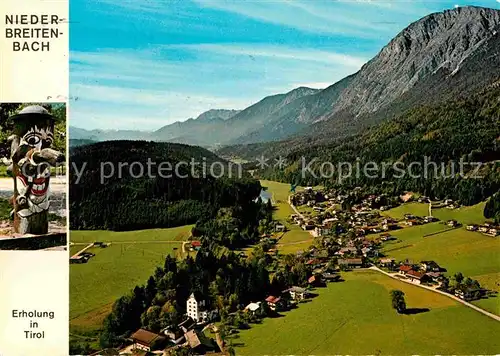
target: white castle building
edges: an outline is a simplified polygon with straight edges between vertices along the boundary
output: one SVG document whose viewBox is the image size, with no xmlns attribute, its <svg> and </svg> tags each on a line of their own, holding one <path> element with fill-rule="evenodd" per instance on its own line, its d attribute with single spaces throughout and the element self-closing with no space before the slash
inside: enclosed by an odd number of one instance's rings
<svg viewBox="0 0 500 356">
<path fill-rule="evenodd" d="M 207 311 L 206 302 L 201 296 L 195 296 L 195 293 L 192 293 L 187 301 L 187 315 L 191 318 L 197 322 L 202 322 L 207 321 L 209 316 L 209 312 Z"/>
</svg>

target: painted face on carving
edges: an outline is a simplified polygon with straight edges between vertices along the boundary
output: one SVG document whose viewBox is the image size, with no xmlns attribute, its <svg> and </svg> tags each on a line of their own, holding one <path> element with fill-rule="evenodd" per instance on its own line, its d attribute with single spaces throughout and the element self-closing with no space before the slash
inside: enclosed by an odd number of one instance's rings
<svg viewBox="0 0 500 356">
<path fill-rule="evenodd" d="M 19 160 L 20 173 L 16 176 L 18 193 L 26 198 L 26 207 L 18 212 L 22 216 L 27 216 L 47 210 L 49 206 L 48 193 L 50 174 L 50 166 L 46 164 L 36 164 L 30 156 Z M 20 138 L 20 145 L 26 145 L 30 147 L 35 151 L 39 151 L 44 148 L 50 147 L 53 141 L 53 132 L 51 127 L 39 127 L 35 125 L 30 127 L 26 133 Z"/>
</svg>

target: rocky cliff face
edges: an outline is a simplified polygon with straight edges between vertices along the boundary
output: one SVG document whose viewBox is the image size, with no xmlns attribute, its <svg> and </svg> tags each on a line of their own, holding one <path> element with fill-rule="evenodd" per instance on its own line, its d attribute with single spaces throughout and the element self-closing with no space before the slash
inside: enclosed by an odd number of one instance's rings
<svg viewBox="0 0 500 356">
<path fill-rule="evenodd" d="M 421 80 L 441 69 L 453 74 L 460 70 L 461 64 L 479 48 L 483 43 L 496 34 L 500 23 L 500 10 L 475 7 L 462 7 L 427 16 L 409 26 L 400 33 L 358 72 L 351 84 L 342 94 L 332 113 L 347 110 L 356 116 L 376 111 L 395 100 Z"/>
</svg>

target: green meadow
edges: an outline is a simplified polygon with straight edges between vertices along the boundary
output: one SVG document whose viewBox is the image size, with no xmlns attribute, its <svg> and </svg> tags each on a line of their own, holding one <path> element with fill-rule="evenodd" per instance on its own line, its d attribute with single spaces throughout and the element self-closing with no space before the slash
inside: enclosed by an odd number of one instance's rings
<svg viewBox="0 0 500 356">
<path fill-rule="evenodd" d="M 288 203 L 288 197 L 290 194 L 290 184 L 281 183 L 272 181 L 261 180 L 260 182 L 262 186 L 267 188 L 268 192 L 272 193 L 272 200 L 275 207 L 274 218 L 282 222 L 286 226 L 288 230 L 279 241 L 282 244 L 293 243 L 305 241 L 312 241 L 312 237 L 310 233 L 301 229 L 298 225 L 288 222 L 289 216 L 295 213 Z M 303 189 L 302 187 L 297 187 L 295 191 L 299 191 Z"/>
<path fill-rule="evenodd" d="M 111 243 L 107 248 L 93 247 L 87 251 L 96 254 L 86 264 L 70 264 L 70 324 L 73 329 L 84 330 L 98 329 L 102 324 L 104 317 L 110 312 L 113 302 L 118 298 L 124 295 L 137 285 L 142 285 L 154 271 L 156 267 L 162 265 L 167 254 L 177 255 L 181 253 L 182 241 L 189 237 L 192 225 L 173 228 L 121 232 L 103 231 L 72 231 L 70 235 L 71 242 L 77 244 L 71 246 L 71 252 L 74 253 L 83 248 L 88 242 L 101 241 Z"/>
<path fill-rule="evenodd" d="M 306 303 L 299 304 L 298 308 L 284 313 L 282 317 L 264 319 L 263 323 L 252 325 L 249 330 L 242 331 L 230 339 L 238 355 L 284 355 L 389 354 L 498 354 L 500 350 L 500 342 L 497 336 L 500 331 L 500 323 L 493 320 L 444 296 L 392 279 L 373 271 L 365 271 L 343 273 L 345 282 L 331 283 L 325 288 L 320 288 L 315 291 L 320 295 Z M 392 308 L 389 293 L 393 289 L 401 289 L 406 295 L 407 306 L 417 313 L 409 315 L 400 315 Z"/>
<path fill-rule="evenodd" d="M 394 208 L 380 213 L 389 216 L 395 219 L 404 219 L 404 214 L 411 214 L 417 216 L 429 216 L 429 205 L 424 203 L 410 202 L 411 203 L 406 203 Z"/>
<path fill-rule="evenodd" d="M 468 224 L 479 224 L 484 222 L 485 220 L 483 213 L 485 205 L 485 201 L 476 205 L 454 209 L 442 208 L 432 208 L 432 215 L 442 221 L 452 220 L 453 219 L 465 225 Z M 426 203 L 410 202 L 381 213 L 396 219 L 403 219 L 405 214 L 412 214 L 418 216 L 429 216 L 429 204 Z"/>
<path fill-rule="evenodd" d="M 461 271 L 464 276 L 476 279 L 486 288 L 500 292 L 500 239 L 474 232 L 467 231 L 465 225 L 473 223 L 479 224 L 485 221 L 483 214 L 484 202 L 470 207 L 463 207 L 456 209 L 441 208 L 432 210 L 434 216 L 441 220 L 440 222 L 410 227 L 391 232 L 399 241 L 395 242 L 391 241 L 384 244 L 383 249 L 384 253 L 399 260 L 409 259 L 414 262 L 418 262 L 422 260 L 433 260 L 446 269 L 449 276 Z M 493 313 L 500 315 L 500 297 L 494 297 L 472 302 L 478 306 Z M 417 211 L 428 204 L 411 203 L 413 204 L 405 204 L 398 208 L 409 210 L 414 214 L 419 215 Z M 454 218 L 465 226 L 454 229 L 450 229 L 443 223 Z M 385 213 L 393 217 L 394 208 Z M 396 215 L 400 214 L 399 210 Z"/>
<path fill-rule="evenodd" d="M 486 203 L 485 202 L 475 205 L 466 207 L 462 207 L 455 209 L 442 208 L 436 209 L 432 209 L 433 216 L 434 216 L 443 221 L 454 219 L 463 224 L 478 224 L 482 223 L 486 220 L 483 214 L 485 205 Z"/>
</svg>

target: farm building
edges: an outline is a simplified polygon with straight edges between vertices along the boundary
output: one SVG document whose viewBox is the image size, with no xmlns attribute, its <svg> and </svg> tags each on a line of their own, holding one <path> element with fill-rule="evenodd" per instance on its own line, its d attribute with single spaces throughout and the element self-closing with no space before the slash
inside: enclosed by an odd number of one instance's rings
<svg viewBox="0 0 500 356">
<path fill-rule="evenodd" d="M 381 258 L 379 261 L 380 266 L 383 267 L 390 267 L 394 265 L 394 258 Z"/>
<path fill-rule="evenodd" d="M 339 266 L 341 266 L 349 268 L 359 268 L 363 267 L 363 260 L 360 258 L 349 258 L 345 259 L 339 259 L 338 262 Z"/>
<path fill-rule="evenodd" d="M 405 275 L 409 280 L 413 282 L 418 284 L 427 282 L 430 278 L 426 274 L 422 272 L 418 272 L 413 270 L 409 270 Z"/>
<path fill-rule="evenodd" d="M 153 350 L 154 344 L 162 341 L 165 339 L 161 335 L 154 333 L 144 329 L 140 329 L 133 333 L 130 338 L 133 343 L 133 349 L 143 350 L 149 352 Z"/>
<path fill-rule="evenodd" d="M 409 272 L 413 270 L 412 266 L 407 265 L 403 265 L 399 267 L 399 273 L 403 275 L 405 275 Z"/>
</svg>

